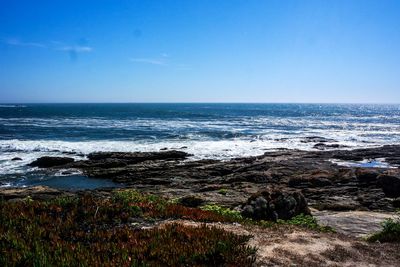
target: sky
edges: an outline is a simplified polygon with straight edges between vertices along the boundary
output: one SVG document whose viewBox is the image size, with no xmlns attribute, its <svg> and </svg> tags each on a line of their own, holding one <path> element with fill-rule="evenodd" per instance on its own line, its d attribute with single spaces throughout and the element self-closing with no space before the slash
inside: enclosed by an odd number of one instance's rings
<svg viewBox="0 0 400 267">
<path fill-rule="evenodd" d="M 400 1 L 396 0 L 285 0 L 152 0 L 132 1 L 104 0 L 90 1 L 58 0 L 40 1 L 0 0 L 0 103 L 91 102 L 214 102 L 381 103 L 400 103 Z"/>
</svg>

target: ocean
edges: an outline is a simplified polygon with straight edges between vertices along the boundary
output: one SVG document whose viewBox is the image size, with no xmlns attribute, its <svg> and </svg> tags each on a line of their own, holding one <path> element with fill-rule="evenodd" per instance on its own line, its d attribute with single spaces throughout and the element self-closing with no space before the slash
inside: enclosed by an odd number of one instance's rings
<svg viewBox="0 0 400 267">
<path fill-rule="evenodd" d="M 157 151 L 161 149 L 177 149 L 193 154 L 190 160 L 209 158 L 226 160 L 232 158 L 258 155 L 280 148 L 287 148 L 308 150 L 321 149 L 317 144 L 325 143 L 327 149 L 337 146 L 347 149 L 378 146 L 388 144 L 398 144 L 400 140 L 400 105 L 325 104 L 162 104 L 0 104 L 0 187 L 33 185 L 40 184 L 50 185 L 62 183 L 62 172 L 49 174 L 26 165 L 40 156 L 71 156 L 81 160 L 89 153 L 97 151 Z M 68 174 L 70 181 L 75 181 L 79 188 L 85 188 L 85 183 L 79 185 L 85 178 L 78 174 Z M 106 186 L 114 186 L 111 182 L 101 181 L 99 186 L 91 180 L 89 187 Z M 18 156 L 21 161 L 10 161 Z"/>
</svg>

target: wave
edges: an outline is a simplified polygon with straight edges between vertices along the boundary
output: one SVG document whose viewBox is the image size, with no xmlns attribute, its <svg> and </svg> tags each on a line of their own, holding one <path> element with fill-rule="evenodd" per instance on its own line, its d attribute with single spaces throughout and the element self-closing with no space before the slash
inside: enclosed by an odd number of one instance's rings
<svg viewBox="0 0 400 267">
<path fill-rule="evenodd" d="M 40 157 L 45 156 L 64 156 L 73 157 L 77 159 L 83 159 L 89 153 L 101 151 L 119 151 L 124 152 L 147 151 L 159 151 L 163 149 L 171 149 L 184 151 L 193 155 L 189 160 L 208 159 L 219 159 L 224 160 L 232 158 L 255 156 L 261 155 L 268 151 L 273 151 L 282 148 L 308 150 L 315 150 L 314 145 L 318 142 L 318 138 L 314 141 L 310 141 L 306 138 L 319 136 L 312 132 L 307 135 L 290 136 L 290 135 L 283 136 L 279 133 L 271 134 L 267 136 L 260 136 L 252 138 L 238 138 L 214 140 L 196 140 L 192 137 L 185 140 L 170 140 L 132 141 L 126 140 L 122 141 L 110 140 L 74 141 L 46 140 L 0 140 L 0 174 L 13 174 L 18 173 L 22 174 L 33 169 L 27 167 L 27 164 Z M 324 136 L 328 142 L 338 144 L 347 149 L 366 147 L 372 147 L 380 145 L 397 143 L 383 138 L 376 138 L 372 140 L 354 135 L 333 133 L 331 136 Z M 19 161 L 12 161 L 11 159 L 17 157 L 23 159 Z"/>
<path fill-rule="evenodd" d="M 9 108 L 22 107 L 26 107 L 25 105 L 21 105 L 9 104 L 0 104 L 0 108 Z"/>
<path fill-rule="evenodd" d="M 57 154 L 67 153 L 86 154 L 99 151 L 119 151 L 123 152 L 146 151 L 158 151 L 163 148 L 182 150 L 192 154 L 197 158 L 227 158 L 243 156 L 250 156 L 263 154 L 267 150 L 272 150 L 282 148 L 312 150 L 315 143 L 304 141 L 307 136 L 299 137 L 301 136 L 287 136 L 283 138 L 281 134 L 255 137 L 251 139 L 247 138 L 238 138 L 215 140 L 194 140 L 192 137 L 185 140 L 164 140 L 142 141 L 132 141 L 126 140 L 122 141 L 108 140 L 80 141 L 38 140 L 0 140 L 0 151 L 4 153 L 53 153 Z M 356 136 L 346 136 L 345 140 L 334 142 L 344 146 L 353 147 L 368 146 L 386 144 L 383 142 L 369 142 L 361 139 Z M 329 140 L 330 137 L 323 136 Z M 333 136 L 340 137 L 340 136 L 333 134 Z M 316 136 L 312 134 L 308 136 Z"/>
</svg>

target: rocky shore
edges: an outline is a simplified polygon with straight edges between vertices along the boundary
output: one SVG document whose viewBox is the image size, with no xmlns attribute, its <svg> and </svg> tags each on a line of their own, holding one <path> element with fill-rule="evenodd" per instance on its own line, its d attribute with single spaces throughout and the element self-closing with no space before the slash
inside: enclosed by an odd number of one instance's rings
<svg viewBox="0 0 400 267">
<path fill-rule="evenodd" d="M 196 196 L 206 203 L 216 203 L 233 208 L 237 208 L 244 204 L 250 196 L 257 192 L 268 189 L 275 189 L 285 192 L 301 192 L 305 197 L 310 207 L 319 210 L 344 211 L 356 210 L 365 211 L 393 211 L 399 207 L 400 187 L 400 170 L 396 167 L 400 165 L 400 145 L 353 150 L 305 151 L 283 149 L 256 157 L 238 158 L 225 161 L 215 160 L 191 160 L 190 155 L 184 152 L 172 150 L 156 152 L 135 152 L 131 153 L 111 152 L 100 152 L 87 155 L 87 159 L 77 161 L 68 157 L 41 157 L 29 165 L 56 170 L 78 170 L 88 177 L 106 179 L 119 183 L 124 187 L 136 189 L 173 198 Z M 31 189 L 26 190 L 10 189 L 1 189 L 0 196 L 7 199 L 24 197 L 24 194 L 43 197 L 61 194 L 74 194 L 74 192 L 61 191 L 50 189 L 46 192 L 43 188 L 36 193 Z M 373 162 L 376 160 L 385 161 L 384 167 L 359 167 L 356 163 L 362 161 Z M 98 194 L 106 194 L 107 190 L 94 190 Z"/>
<path fill-rule="evenodd" d="M 69 179 L 67 174 L 79 171 L 90 178 L 109 179 L 121 185 L 121 189 L 105 188 L 93 190 L 61 190 L 44 186 L 0 189 L 0 197 L 4 215 L 12 227 L 4 228 L 12 242 L 27 242 L 34 239 L 43 242 L 48 236 L 33 236 L 26 239 L 20 237 L 18 233 L 28 231 L 33 225 L 22 224 L 40 215 L 41 220 L 57 221 L 58 225 L 53 230 L 54 223 L 37 224 L 37 233 L 52 232 L 53 239 L 66 248 L 66 254 L 81 256 L 79 262 L 92 259 L 91 251 L 67 252 L 72 244 L 88 242 L 107 253 L 110 242 L 94 242 L 122 230 L 127 232 L 118 240 L 120 248 L 127 247 L 126 234 L 145 245 L 151 241 L 143 239 L 142 232 L 149 238 L 154 231 L 156 237 L 167 231 L 165 243 L 170 236 L 179 236 L 181 249 L 179 261 L 185 257 L 186 243 L 201 242 L 206 239 L 205 244 L 212 244 L 214 239 L 219 242 L 223 234 L 231 237 L 224 242 L 232 242 L 232 248 L 243 246 L 257 250 L 238 248 L 245 253 L 243 257 L 233 251 L 235 262 L 239 259 L 252 261 L 241 266 L 288 266 L 294 263 L 299 266 L 397 266 L 399 260 L 397 243 L 372 243 L 359 239 L 381 230 L 383 220 L 393 219 L 400 202 L 400 145 L 356 150 L 336 150 L 304 151 L 283 149 L 255 157 L 239 158 L 228 160 L 193 160 L 191 155 L 181 151 L 165 150 L 158 152 L 102 152 L 86 155 L 86 159 L 80 161 L 70 157 L 42 157 L 28 164 L 51 173 L 66 172 L 64 179 Z M 161 263 L 170 262 L 171 246 L 163 244 L 159 249 L 168 257 L 156 256 Z M 138 252 L 135 259 L 152 260 L 147 252 Z M 46 261 L 59 259 L 46 249 Z M 90 229 L 98 229 L 93 233 L 107 233 L 93 239 Z M 32 257 L 25 255 L 27 250 L 18 250 L 21 257 Z M 68 230 L 61 231 L 62 237 L 58 237 L 60 226 Z M 10 249 L 7 242 L 2 242 L 2 246 Z M 214 252 L 217 247 L 210 246 L 209 250 Z M 244 239 L 237 244 L 236 237 Z M 29 245 L 35 248 L 36 241 Z M 118 253 L 125 253 L 122 248 Z M 64 222 L 61 218 L 69 218 Z M 46 241 L 46 245 L 53 246 Z"/>
</svg>

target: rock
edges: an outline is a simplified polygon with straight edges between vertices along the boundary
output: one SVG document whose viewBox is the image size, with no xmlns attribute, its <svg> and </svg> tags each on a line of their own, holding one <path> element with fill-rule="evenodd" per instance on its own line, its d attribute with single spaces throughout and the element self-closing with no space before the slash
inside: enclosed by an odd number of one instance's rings
<svg viewBox="0 0 400 267">
<path fill-rule="evenodd" d="M 332 186 L 333 185 L 332 181 L 328 180 L 330 179 L 324 178 L 316 178 L 311 180 L 313 186 L 318 187 Z"/>
<path fill-rule="evenodd" d="M 357 169 L 355 173 L 357 180 L 360 182 L 368 183 L 372 182 L 377 181 L 377 176 L 378 178 L 379 173 L 377 170 L 371 169 L 363 169 L 359 168 L 361 169 Z"/>
<path fill-rule="evenodd" d="M 316 136 L 310 136 L 308 137 L 304 137 L 303 140 L 300 141 L 303 143 L 307 143 L 314 142 L 321 143 L 332 142 L 336 142 L 336 140 L 322 137 Z"/>
<path fill-rule="evenodd" d="M 91 160 L 114 159 L 123 160 L 131 164 L 133 163 L 137 163 L 149 160 L 170 160 L 174 159 L 177 160 L 181 160 L 187 158 L 190 154 L 181 151 L 171 150 L 170 151 L 152 152 L 100 152 L 92 153 L 88 155 L 88 159 Z"/>
<path fill-rule="evenodd" d="M 45 186 L 33 186 L 35 187 L 21 188 L 0 188 L 0 199 L 2 199 L 10 201 L 22 200 L 27 198 L 28 197 L 35 200 L 47 200 L 64 195 L 68 195 L 69 194 L 63 192 L 56 189 Z"/>
<path fill-rule="evenodd" d="M 15 157 L 10 160 L 12 161 L 20 161 L 23 159 L 19 157 Z"/>
<path fill-rule="evenodd" d="M 178 202 L 182 205 L 188 207 L 193 207 L 193 208 L 201 206 L 205 201 L 201 198 L 197 196 L 191 195 L 189 196 L 187 196 L 180 198 Z"/>
<path fill-rule="evenodd" d="M 34 161 L 29 164 L 29 166 L 35 167 L 46 168 L 63 165 L 74 162 L 74 160 L 73 158 L 63 157 L 54 157 L 44 156 L 46 157 L 41 157 Z"/>
<path fill-rule="evenodd" d="M 312 147 L 318 149 L 322 150 L 326 148 L 337 148 L 344 147 L 338 144 L 330 144 L 322 143 L 318 143 L 316 144 Z"/>
<path fill-rule="evenodd" d="M 396 208 L 400 208 L 400 198 L 397 198 L 393 200 L 392 205 Z"/>
<path fill-rule="evenodd" d="M 400 176 L 396 176 L 387 174 L 382 174 L 378 176 L 378 180 L 386 196 L 392 198 L 400 197 Z"/>
<path fill-rule="evenodd" d="M 258 220 L 268 220 L 275 221 L 279 219 L 287 220 L 297 215 L 302 214 L 310 214 L 306 201 L 304 197 L 301 193 L 296 191 L 292 192 L 284 192 L 279 190 L 275 190 L 271 191 L 267 190 L 258 193 L 250 197 L 247 201 L 242 207 L 242 216 Z"/>
<path fill-rule="evenodd" d="M 222 185 L 207 185 L 209 186 L 205 186 L 199 189 L 198 188 L 198 192 L 203 192 L 216 191 L 221 189 L 225 187 Z"/>
<path fill-rule="evenodd" d="M 377 171 L 377 176 L 383 173 L 393 176 L 400 177 L 400 172 L 396 169 L 391 170 L 368 168 L 359 168 L 348 166 L 340 166 L 331 162 L 331 159 L 343 159 L 353 161 L 367 159 L 384 158 L 391 164 L 396 164 L 400 159 L 400 145 L 354 150 L 336 150 L 306 151 L 283 149 L 267 152 L 261 155 L 254 157 L 237 158 L 223 161 L 211 159 L 184 161 L 189 155 L 183 152 L 171 150 L 166 151 L 125 153 L 111 152 L 90 154 L 89 159 L 85 158 L 56 168 L 73 169 L 81 172 L 88 177 L 110 179 L 125 186 L 151 192 L 155 190 L 160 194 L 164 194 L 178 198 L 201 193 L 201 197 L 204 201 L 216 203 L 223 206 L 235 207 L 246 202 L 249 196 L 268 186 L 291 192 L 292 187 L 299 188 L 311 207 L 327 207 L 331 209 L 360 209 L 395 211 L 391 199 L 385 196 L 384 192 L 374 172 Z M 223 196 L 217 192 L 222 188 L 229 188 L 229 196 Z M 250 202 L 245 210 L 250 212 L 255 209 Z"/>
<path fill-rule="evenodd" d="M 70 151 L 63 151 L 62 154 L 71 155 L 76 155 L 77 153 L 78 152 Z"/>
<path fill-rule="evenodd" d="M 329 186 L 333 185 L 332 181 L 326 178 L 316 178 L 314 177 L 309 179 L 305 178 L 291 178 L 288 183 L 289 186 L 292 187 L 322 187 Z"/>
</svg>

